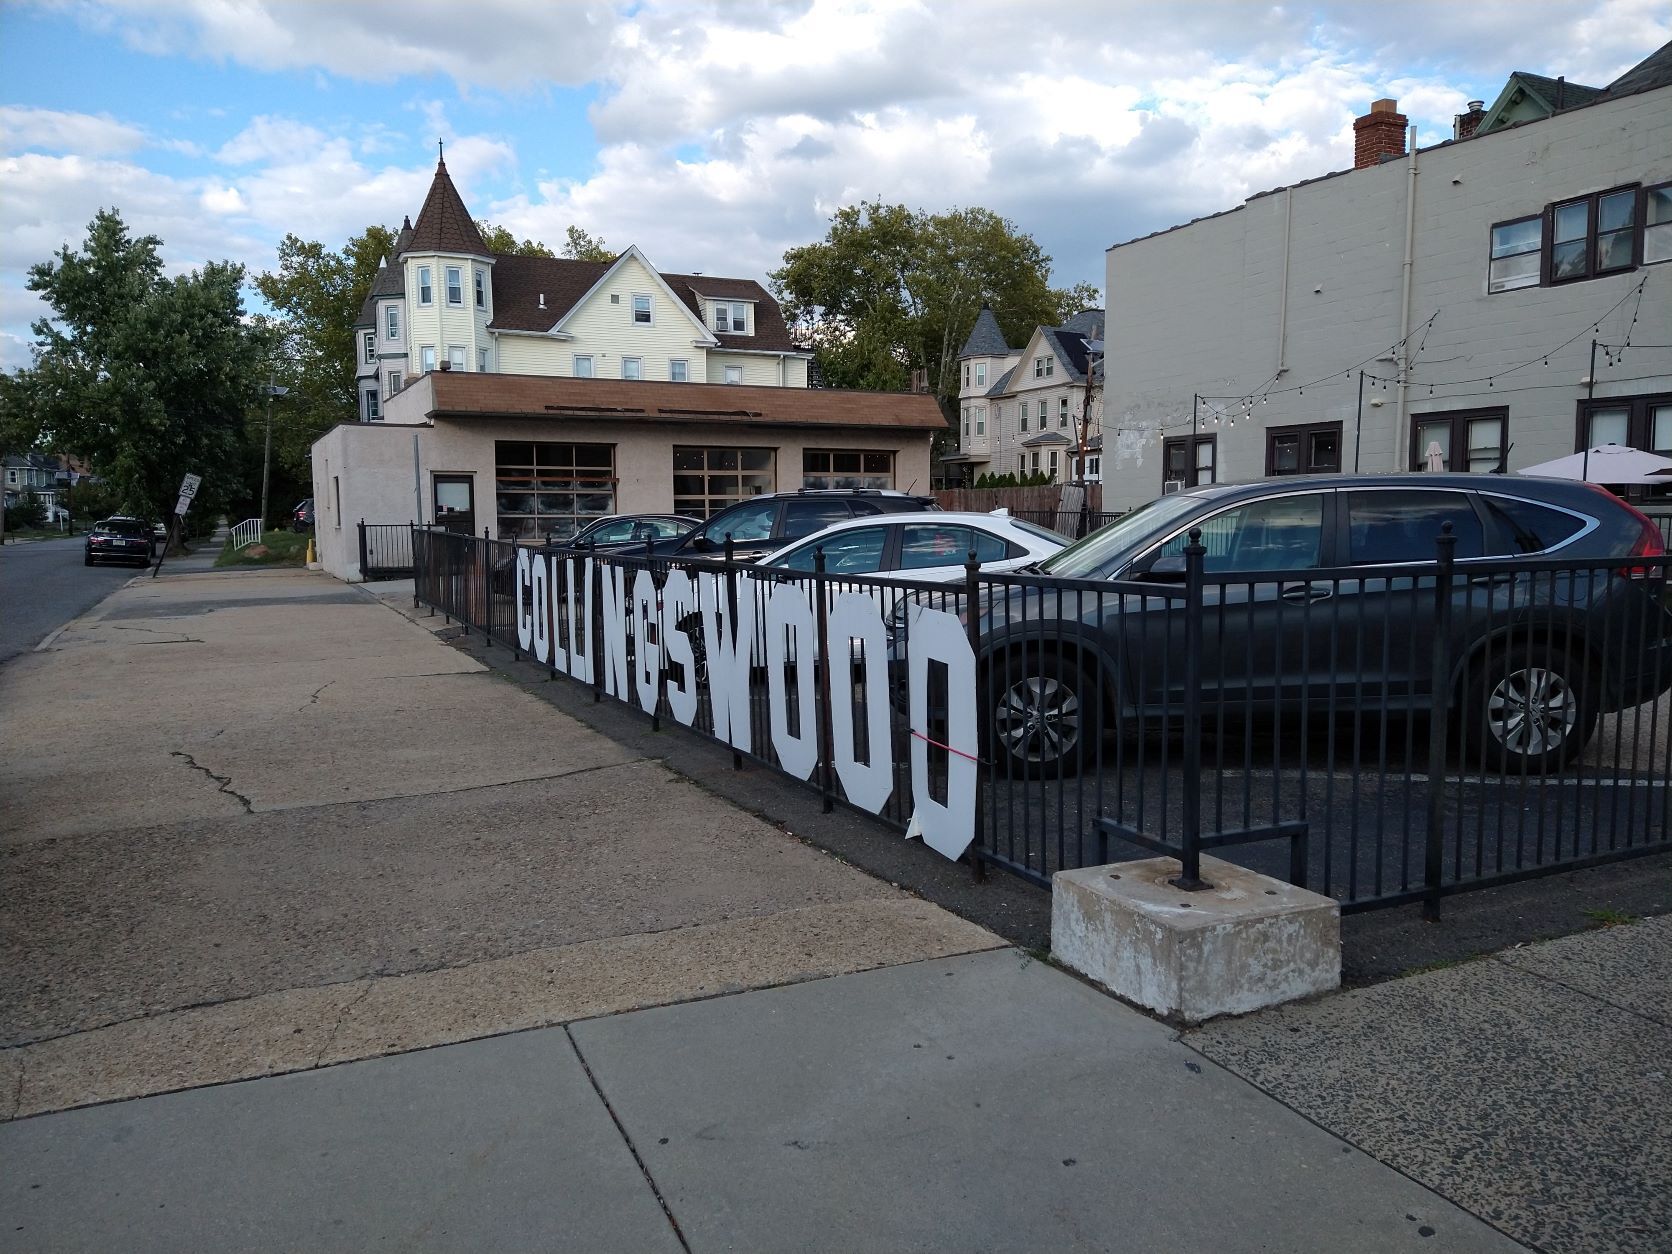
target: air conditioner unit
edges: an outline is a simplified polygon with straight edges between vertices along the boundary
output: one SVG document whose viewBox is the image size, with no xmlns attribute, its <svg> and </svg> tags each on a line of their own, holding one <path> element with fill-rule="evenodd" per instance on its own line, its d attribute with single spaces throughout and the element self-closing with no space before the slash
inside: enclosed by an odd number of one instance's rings
<svg viewBox="0 0 1672 1254">
<path fill-rule="evenodd" d="M 1163 494 L 1172 494 L 1181 491 L 1185 485 L 1184 480 L 1172 479 L 1164 481 L 1163 490 Z"/>
</svg>

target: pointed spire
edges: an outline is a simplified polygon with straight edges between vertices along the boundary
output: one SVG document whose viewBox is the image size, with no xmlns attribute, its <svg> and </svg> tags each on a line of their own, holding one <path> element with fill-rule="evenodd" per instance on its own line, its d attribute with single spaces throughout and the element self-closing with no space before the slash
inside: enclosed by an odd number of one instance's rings
<svg viewBox="0 0 1672 1254">
<path fill-rule="evenodd" d="M 452 181 L 443 160 L 438 155 L 438 165 L 431 187 L 403 252 L 440 252 L 461 253 L 486 257 L 491 255 Z"/>
<path fill-rule="evenodd" d="M 1011 351 L 989 305 L 984 303 L 965 344 L 959 354 L 959 358 L 975 356 L 1004 356 Z"/>
</svg>

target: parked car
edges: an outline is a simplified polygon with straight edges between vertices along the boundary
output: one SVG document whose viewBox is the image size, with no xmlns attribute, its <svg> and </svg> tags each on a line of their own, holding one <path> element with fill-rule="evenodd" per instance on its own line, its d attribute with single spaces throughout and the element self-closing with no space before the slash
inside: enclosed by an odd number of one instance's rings
<svg viewBox="0 0 1672 1254">
<path fill-rule="evenodd" d="M 723 557 L 728 533 L 738 560 L 755 561 L 837 522 L 884 514 L 934 511 L 939 509 L 933 497 L 873 489 L 799 490 L 761 495 L 729 505 L 683 536 L 653 543 L 652 552 L 661 558 Z"/>
<path fill-rule="evenodd" d="M 641 546 L 647 541 L 677 540 L 702 524 L 701 518 L 672 514 L 616 514 L 600 517 L 588 523 L 562 542 L 567 545 L 584 544 L 607 548 L 636 545 Z"/>
<path fill-rule="evenodd" d="M 92 566 L 101 561 L 115 561 L 136 562 L 143 567 L 150 565 L 153 544 L 151 527 L 142 519 L 124 516 L 113 516 L 96 523 L 84 540 L 84 565 Z"/>
<path fill-rule="evenodd" d="M 1106 583 L 1177 585 L 1185 579 L 1183 550 L 1196 527 L 1206 548 L 1201 680 L 1217 710 L 1294 709 L 1307 699 L 1338 714 L 1428 709 L 1432 652 L 1444 644 L 1453 663 L 1448 701 L 1472 750 L 1491 769 L 1546 772 L 1579 753 L 1602 713 L 1635 706 L 1672 686 L 1672 625 L 1663 566 L 1598 570 L 1586 564 L 1663 556 L 1665 541 L 1652 520 L 1600 488 L 1568 481 L 1461 474 L 1323 476 L 1194 488 L 1162 497 L 1046 559 L 1032 587 L 989 589 L 978 607 L 983 738 L 996 759 L 1017 773 L 1054 774 L 1075 771 L 1101 728 L 1183 709 L 1183 614 L 1167 610 L 1172 599 L 1098 590 Z M 1436 540 L 1446 522 L 1454 528 L 1456 568 L 1449 641 L 1439 640 L 1433 585 L 1420 583 L 1420 567 L 1436 565 Z M 1502 560 L 1526 556 L 1572 562 L 1570 573 L 1504 570 Z"/>
<path fill-rule="evenodd" d="M 298 503 L 293 509 L 291 515 L 291 529 L 295 532 L 305 532 L 313 529 L 315 524 L 315 504 L 313 498 L 306 498 Z"/>
</svg>

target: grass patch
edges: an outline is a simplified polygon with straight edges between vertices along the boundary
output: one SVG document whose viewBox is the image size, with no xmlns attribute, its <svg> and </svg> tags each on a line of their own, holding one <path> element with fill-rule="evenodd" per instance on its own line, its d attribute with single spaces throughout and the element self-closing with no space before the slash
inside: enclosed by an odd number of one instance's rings
<svg viewBox="0 0 1672 1254">
<path fill-rule="evenodd" d="M 1638 918 L 1628 912 L 1612 908 L 1604 907 L 1584 909 L 1583 914 L 1597 926 L 1603 928 L 1633 924 Z"/>
<path fill-rule="evenodd" d="M 216 567 L 305 566 L 307 544 L 310 538 L 309 534 L 277 530 L 263 532 L 260 542 L 234 550 L 230 541 L 217 558 Z"/>
</svg>

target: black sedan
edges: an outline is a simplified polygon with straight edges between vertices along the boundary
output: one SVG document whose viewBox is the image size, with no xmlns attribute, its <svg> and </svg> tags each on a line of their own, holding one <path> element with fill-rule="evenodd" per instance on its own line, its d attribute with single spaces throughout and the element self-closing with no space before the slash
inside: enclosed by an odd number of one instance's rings
<svg viewBox="0 0 1672 1254">
<path fill-rule="evenodd" d="M 1380 710 L 1418 714 L 1431 708 L 1436 650 L 1448 683 L 1444 706 L 1459 723 L 1459 741 L 1490 770 L 1544 772 L 1579 753 L 1602 713 L 1634 707 L 1672 686 L 1672 632 L 1664 542 L 1653 521 L 1601 489 L 1574 482 L 1458 474 L 1322 477 L 1199 487 L 1161 498 L 1041 562 L 1038 573 L 991 580 L 978 609 L 983 740 L 995 760 L 1015 774 L 1054 775 L 1075 772 L 1105 729 L 1173 726 L 1187 702 L 1185 548 L 1196 529 L 1204 547 L 1196 694 L 1221 719 L 1262 711 L 1312 710 L 1313 722 Z M 1437 541 L 1448 524 L 1455 541 L 1453 591 L 1443 607 L 1436 593 Z"/>
<path fill-rule="evenodd" d="M 87 536 L 84 547 L 84 565 L 92 566 L 101 561 L 116 561 L 135 562 L 142 567 L 149 566 L 152 553 L 152 528 L 141 519 L 129 517 L 111 517 L 97 523 Z"/>
</svg>

